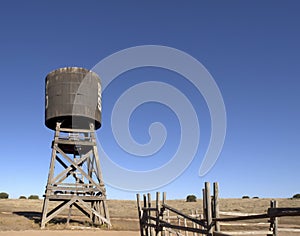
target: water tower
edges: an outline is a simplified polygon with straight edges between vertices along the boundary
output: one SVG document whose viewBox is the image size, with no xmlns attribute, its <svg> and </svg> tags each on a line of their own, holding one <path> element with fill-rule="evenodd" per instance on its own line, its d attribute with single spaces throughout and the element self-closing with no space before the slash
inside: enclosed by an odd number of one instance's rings
<svg viewBox="0 0 300 236">
<path fill-rule="evenodd" d="M 106 201 L 106 191 L 102 176 L 95 134 L 95 130 L 99 129 L 101 125 L 101 85 L 100 80 L 97 74 L 86 69 L 74 67 L 68 67 L 55 70 L 47 75 L 45 83 L 45 125 L 50 129 L 55 131 L 54 138 L 52 142 L 52 151 L 48 179 L 45 192 L 41 225 L 43 229 L 48 222 L 61 213 L 67 215 L 67 224 L 72 217 L 72 208 L 76 208 L 90 219 L 93 224 L 104 224 L 111 226 Z"/>
</svg>

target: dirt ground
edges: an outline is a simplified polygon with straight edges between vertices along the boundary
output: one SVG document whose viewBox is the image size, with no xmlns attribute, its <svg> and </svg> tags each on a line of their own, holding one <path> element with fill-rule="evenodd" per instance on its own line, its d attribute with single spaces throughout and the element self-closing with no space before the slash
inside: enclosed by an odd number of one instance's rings
<svg viewBox="0 0 300 236">
<path fill-rule="evenodd" d="M 139 236 L 139 230 L 137 206 L 135 201 L 125 200 L 108 200 L 108 204 L 111 221 L 113 226 L 110 231 L 102 227 L 93 228 L 88 219 L 77 211 L 72 212 L 74 216 L 68 227 L 66 224 L 66 218 L 69 212 L 64 212 L 56 218 L 48 223 L 45 230 L 40 230 L 41 215 L 42 207 L 42 200 L 4 199 L 0 199 L 0 236 L 32 236 L 39 235 L 43 236 L 62 235 L 66 236 L 89 235 L 96 235 L 112 236 L 116 235 L 135 236 Z M 266 213 L 272 199 L 220 199 L 220 211 L 239 213 Z M 300 235 L 300 217 L 283 217 L 279 219 L 279 236 L 293 236 Z M 188 214 L 196 211 L 202 213 L 202 201 L 200 198 L 197 202 L 189 203 L 184 200 L 168 200 L 167 204 Z M 276 199 L 279 207 L 300 207 L 300 199 Z M 221 226 L 222 230 L 230 231 L 239 230 L 254 230 L 240 226 L 236 227 L 234 226 Z M 264 230 L 268 229 L 268 220 L 264 219 L 265 225 L 253 229 Z M 288 227 L 298 231 L 293 233 L 284 232 Z"/>
<path fill-rule="evenodd" d="M 30 230 L 26 231 L 4 231 L 0 232 L 0 236 L 88 236 L 100 235 L 103 236 L 116 236 L 120 235 L 127 236 L 139 236 L 139 232 L 137 231 L 101 231 L 101 233 L 98 231 L 66 231 L 68 230 L 61 231 L 55 230 L 57 231 L 49 230 L 42 231 L 38 230 L 34 231 L 33 230 Z"/>
</svg>

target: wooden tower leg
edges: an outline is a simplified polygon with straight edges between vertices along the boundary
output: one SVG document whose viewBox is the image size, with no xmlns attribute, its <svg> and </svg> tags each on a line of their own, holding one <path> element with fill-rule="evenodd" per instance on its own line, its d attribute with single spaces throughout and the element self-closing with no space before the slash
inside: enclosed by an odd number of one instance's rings
<svg viewBox="0 0 300 236">
<path fill-rule="evenodd" d="M 69 223 L 72 213 L 71 208 L 73 206 L 77 208 L 92 221 L 92 224 L 106 224 L 109 228 L 111 224 L 108 211 L 106 204 L 106 191 L 102 176 L 95 135 L 94 127 L 91 123 L 89 130 L 81 129 L 74 129 L 60 128 L 60 123 L 57 123 L 55 135 L 52 147 L 52 153 L 48 179 L 45 192 L 43 210 L 42 215 L 41 228 L 44 228 L 46 224 L 64 210 L 68 210 L 69 214 L 66 222 Z M 50 210 L 49 205 L 50 202 L 59 202 L 57 206 Z M 56 165 L 60 165 L 64 169 L 57 174 L 55 170 Z M 68 133 L 68 137 L 64 136 L 60 136 L 60 132 Z"/>
<path fill-rule="evenodd" d="M 47 216 L 49 201 L 50 190 L 51 182 L 53 178 L 54 174 L 55 163 L 56 159 L 56 153 L 55 148 L 52 147 L 52 151 L 50 165 L 48 177 L 46 188 L 46 192 L 45 193 L 43 206 L 42 213 L 41 227 L 42 229 L 45 228 L 45 223 Z M 58 140 L 59 134 L 59 130 L 61 123 L 57 123 L 54 137 L 54 141 L 57 140 Z"/>
</svg>

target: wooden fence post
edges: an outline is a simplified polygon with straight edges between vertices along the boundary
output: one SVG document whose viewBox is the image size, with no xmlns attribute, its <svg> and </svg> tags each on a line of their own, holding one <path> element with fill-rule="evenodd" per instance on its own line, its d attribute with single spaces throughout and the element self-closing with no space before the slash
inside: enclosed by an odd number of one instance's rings
<svg viewBox="0 0 300 236">
<path fill-rule="evenodd" d="M 278 234 L 278 221 L 277 217 L 271 217 L 270 220 L 270 228 L 271 228 L 273 232 L 273 236 L 277 236 Z M 277 207 L 277 203 L 276 200 L 272 200 L 270 203 L 270 207 L 272 208 L 276 208 Z"/>
<path fill-rule="evenodd" d="M 180 216 L 177 216 L 178 224 L 180 227 L 181 225 L 181 220 Z M 181 230 L 177 231 L 180 233 L 181 233 Z"/>
<path fill-rule="evenodd" d="M 163 195 L 162 204 L 165 204 L 166 200 L 166 192 L 163 192 Z M 165 214 L 164 210 L 166 209 L 162 208 L 161 211 L 162 209 L 161 214 L 161 219 L 164 220 L 164 216 Z M 166 235 L 165 230 L 166 229 L 162 228 L 161 235 L 164 236 Z"/>
<path fill-rule="evenodd" d="M 206 195 L 205 196 L 206 200 L 206 204 L 207 220 L 206 218 L 207 222 L 207 225 L 208 235 L 211 236 L 213 231 L 212 222 L 212 210 L 210 190 L 210 184 L 209 182 L 205 182 L 205 191 Z"/>
<path fill-rule="evenodd" d="M 217 182 L 214 182 L 213 187 L 214 185 L 214 211 L 213 218 L 219 218 L 219 187 Z M 215 231 L 220 231 L 220 226 L 219 222 L 216 221 L 215 224 Z"/>
<path fill-rule="evenodd" d="M 137 196 L 137 201 L 138 215 L 139 219 L 140 231 L 140 235 L 143 236 L 144 236 L 144 233 L 142 221 L 142 212 L 140 204 L 140 194 L 135 195 Z"/>
<path fill-rule="evenodd" d="M 170 219 L 170 212 L 171 211 L 167 210 L 167 222 L 170 223 L 171 222 Z M 172 234 L 169 230 L 169 234 L 167 235 L 172 236 Z"/>
<path fill-rule="evenodd" d="M 199 212 L 199 217 L 200 221 L 202 219 L 204 219 L 204 214 L 200 214 Z M 204 227 L 199 225 L 199 227 L 198 225 L 199 229 L 204 230 L 205 228 Z M 198 234 L 199 236 L 201 235 L 199 234 Z M 203 235 L 205 234 L 200 234 Z"/>
<path fill-rule="evenodd" d="M 207 219 L 207 214 L 206 207 L 207 209 L 206 204 L 206 193 L 205 189 L 206 188 L 202 189 L 203 199 L 203 218 L 206 219 Z"/>
<path fill-rule="evenodd" d="M 148 216 L 149 212 L 147 210 L 144 210 L 143 213 L 145 216 L 146 222 L 144 223 L 148 224 L 149 222 L 149 214 Z M 147 207 L 147 198 L 145 193 L 143 196 L 144 205 L 143 203 L 144 207 L 144 209 L 148 208 Z M 148 234 L 149 228 L 147 224 L 145 227 L 144 226 L 146 236 L 149 236 L 149 232 Z"/>
<path fill-rule="evenodd" d="M 156 232 L 156 236 L 159 235 L 160 229 L 161 231 L 159 223 L 161 222 L 159 222 L 160 216 L 160 192 L 156 192 L 156 230 L 155 228 Z"/>
<path fill-rule="evenodd" d="M 151 209 L 150 211 L 151 207 L 151 194 L 149 193 L 147 193 L 147 206 L 149 210 L 148 211 L 148 217 L 151 217 Z M 153 227 L 149 227 L 149 236 L 152 236 L 153 235 L 152 228 Z M 152 223 L 150 218 L 148 218 L 148 223 Z"/>
</svg>

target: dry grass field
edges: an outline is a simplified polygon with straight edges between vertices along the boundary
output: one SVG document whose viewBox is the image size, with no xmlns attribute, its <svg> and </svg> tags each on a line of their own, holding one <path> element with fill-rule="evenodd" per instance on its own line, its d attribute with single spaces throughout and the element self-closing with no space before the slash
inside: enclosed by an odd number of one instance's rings
<svg viewBox="0 0 300 236">
<path fill-rule="evenodd" d="M 128 235 L 138 235 L 139 226 L 138 222 L 136 201 L 131 200 L 108 200 L 108 204 L 113 228 L 108 232 L 102 228 L 92 228 L 88 219 L 79 212 L 74 211 L 75 216 L 68 227 L 66 223 L 67 212 L 65 212 L 57 218 L 49 223 L 44 231 L 50 233 L 55 230 L 55 235 L 69 235 L 67 232 L 73 232 L 70 235 L 77 235 L 75 231 L 80 230 L 80 235 L 84 235 L 82 229 L 87 230 L 90 235 L 96 234 L 100 229 L 102 235 Z M 24 235 L 20 232 L 31 232 L 27 235 L 41 235 L 39 225 L 41 220 L 42 200 L 30 200 L 0 199 L 0 236 L 9 235 Z M 270 199 L 220 199 L 220 211 L 246 213 L 265 213 L 270 204 Z M 200 198 L 197 202 L 185 202 L 185 200 L 167 200 L 168 205 L 187 213 L 197 209 L 200 214 L 202 211 L 202 202 Z M 283 217 L 279 219 L 279 228 L 289 228 L 300 229 L 300 217 Z M 278 203 L 279 207 L 300 207 L 300 199 L 276 199 Z M 225 230 L 233 230 L 232 226 L 221 226 Z M 283 232 L 279 235 L 300 235 L 300 233 L 289 234 Z M 13 231 L 19 231 L 19 234 L 13 234 Z M 258 222 L 267 222 L 267 219 Z M 58 234 L 63 230 L 64 234 Z M 43 235 L 48 235 L 44 233 Z"/>
</svg>

